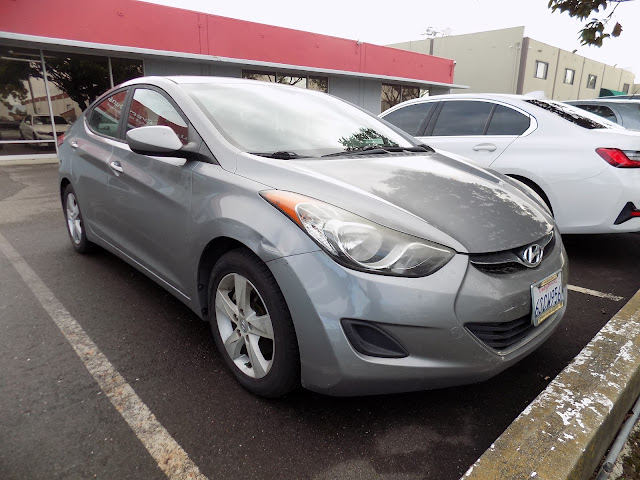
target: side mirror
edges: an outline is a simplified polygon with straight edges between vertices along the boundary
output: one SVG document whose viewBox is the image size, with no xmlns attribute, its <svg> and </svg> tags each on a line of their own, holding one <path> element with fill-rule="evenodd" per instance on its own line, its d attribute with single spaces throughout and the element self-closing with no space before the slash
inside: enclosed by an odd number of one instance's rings
<svg viewBox="0 0 640 480">
<path fill-rule="evenodd" d="M 182 149 L 183 145 L 175 132 L 169 126 L 146 126 L 133 129 L 126 133 L 126 139 L 128 144 L 132 151 L 139 154 L 155 156 L 170 156 L 185 157 L 178 151 Z"/>
</svg>

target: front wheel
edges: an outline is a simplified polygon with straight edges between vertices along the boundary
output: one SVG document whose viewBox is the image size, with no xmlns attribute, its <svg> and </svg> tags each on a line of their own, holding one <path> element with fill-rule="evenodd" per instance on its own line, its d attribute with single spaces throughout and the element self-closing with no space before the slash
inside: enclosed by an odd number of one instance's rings
<svg viewBox="0 0 640 480">
<path fill-rule="evenodd" d="M 63 194 L 64 204 L 64 212 L 67 225 L 67 230 L 73 246 L 76 251 L 80 253 L 86 253 L 90 251 L 93 245 L 86 237 L 83 220 L 79 205 L 72 186 L 70 184 L 66 186 Z"/>
<path fill-rule="evenodd" d="M 212 271 L 209 287 L 209 310 L 211 314 L 211 326 L 216 345 L 225 362 L 241 385 L 254 394 L 266 397 L 278 397 L 298 387 L 300 374 L 298 345 L 292 320 L 282 293 L 268 267 L 250 251 L 237 249 L 222 256 Z"/>
</svg>

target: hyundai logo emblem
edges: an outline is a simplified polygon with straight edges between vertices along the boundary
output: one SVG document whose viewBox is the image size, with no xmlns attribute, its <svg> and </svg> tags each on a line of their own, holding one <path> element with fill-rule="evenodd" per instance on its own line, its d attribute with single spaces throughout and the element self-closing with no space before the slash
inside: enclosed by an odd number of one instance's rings
<svg viewBox="0 0 640 480">
<path fill-rule="evenodd" d="M 533 244 L 525 249 L 522 253 L 521 257 L 525 265 L 529 267 L 534 267 L 540 264 L 542 260 L 543 256 L 543 249 L 537 244 Z"/>
</svg>

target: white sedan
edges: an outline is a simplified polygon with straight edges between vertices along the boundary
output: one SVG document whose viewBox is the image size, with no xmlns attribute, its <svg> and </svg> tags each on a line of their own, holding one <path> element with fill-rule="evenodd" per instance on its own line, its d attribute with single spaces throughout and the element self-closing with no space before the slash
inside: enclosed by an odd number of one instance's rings
<svg viewBox="0 0 640 480">
<path fill-rule="evenodd" d="M 549 206 L 562 233 L 603 233 L 640 231 L 640 132 L 627 130 L 590 113 L 562 103 L 518 95 L 486 94 L 459 94 L 420 98 L 401 103 L 382 113 L 380 117 L 435 148 L 463 156 L 482 166 L 490 168 L 521 181 L 538 193 Z"/>
</svg>

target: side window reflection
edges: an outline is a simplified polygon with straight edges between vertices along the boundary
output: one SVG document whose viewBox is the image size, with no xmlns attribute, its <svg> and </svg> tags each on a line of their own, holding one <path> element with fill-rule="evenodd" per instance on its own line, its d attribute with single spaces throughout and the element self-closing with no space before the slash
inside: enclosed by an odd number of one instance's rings
<svg viewBox="0 0 640 480">
<path fill-rule="evenodd" d="M 135 91 L 128 117 L 127 126 L 127 131 L 136 128 L 147 126 L 169 126 L 177 135 L 183 144 L 188 144 L 188 126 L 180 115 L 170 102 L 161 94 L 153 90 L 138 88 Z"/>
<path fill-rule="evenodd" d="M 118 133 L 118 125 L 122 112 L 123 105 L 126 97 L 126 91 L 120 91 L 110 96 L 95 106 L 89 117 L 88 123 L 91 130 L 99 134 L 114 138 L 116 138 Z"/>
</svg>

